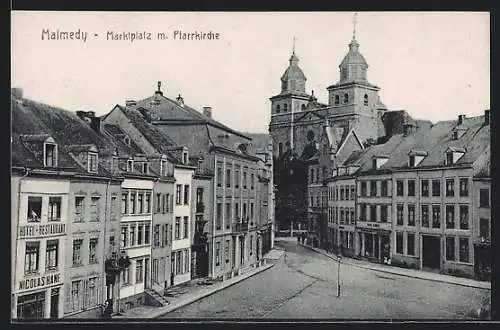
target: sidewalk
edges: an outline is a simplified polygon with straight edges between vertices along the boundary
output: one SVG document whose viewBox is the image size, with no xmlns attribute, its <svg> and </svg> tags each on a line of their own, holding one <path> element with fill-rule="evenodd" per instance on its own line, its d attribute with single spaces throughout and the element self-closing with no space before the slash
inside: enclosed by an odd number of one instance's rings
<svg viewBox="0 0 500 330">
<path fill-rule="evenodd" d="M 273 253 L 272 257 L 276 256 L 275 250 L 272 250 L 263 258 L 265 263 L 262 266 L 253 268 L 247 272 L 229 279 L 214 282 L 212 285 L 203 285 L 194 281 L 192 281 L 182 288 L 184 292 L 178 296 L 170 297 L 166 297 L 170 304 L 162 307 L 144 306 L 137 307 L 126 311 L 120 316 L 113 316 L 114 320 L 133 318 L 156 318 L 190 304 L 198 300 L 206 297 L 233 285 L 255 275 L 268 269 L 274 266 L 274 264 L 266 261 L 267 255 Z"/>
<path fill-rule="evenodd" d="M 342 257 L 341 263 L 350 265 L 361 268 L 409 277 L 439 282 L 447 283 L 469 287 L 491 290 L 491 283 L 487 282 L 447 275 L 418 270 L 401 268 L 399 267 L 382 264 L 378 264 L 346 257 Z M 334 254 L 326 251 L 322 249 L 316 248 L 300 243 L 301 246 L 308 248 L 326 256 L 338 262 L 337 256 Z"/>
</svg>

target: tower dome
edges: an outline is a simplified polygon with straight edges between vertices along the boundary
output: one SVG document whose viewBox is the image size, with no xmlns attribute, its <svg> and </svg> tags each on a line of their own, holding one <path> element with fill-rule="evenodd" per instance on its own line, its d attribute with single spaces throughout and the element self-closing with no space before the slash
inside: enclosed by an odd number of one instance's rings
<svg viewBox="0 0 500 330">
<path fill-rule="evenodd" d="M 305 83 L 307 79 L 301 68 L 298 65 L 299 60 L 294 51 L 290 57 L 289 61 L 289 65 L 283 74 L 281 78 L 282 85 L 281 92 L 296 91 L 305 93 Z"/>
<path fill-rule="evenodd" d="M 363 56 L 359 51 L 359 44 L 354 37 L 349 44 L 349 50 L 339 66 L 340 70 L 340 82 L 353 81 L 367 81 L 366 73 L 368 66 L 367 62 Z"/>
</svg>

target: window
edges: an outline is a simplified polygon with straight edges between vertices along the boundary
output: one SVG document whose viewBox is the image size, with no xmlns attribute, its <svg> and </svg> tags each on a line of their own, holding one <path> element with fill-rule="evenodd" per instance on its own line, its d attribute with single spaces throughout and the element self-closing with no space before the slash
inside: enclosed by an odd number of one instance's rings
<svg viewBox="0 0 500 330">
<path fill-rule="evenodd" d="M 160 245 L 160 225 L 155 225 L 154 227 L 153 240 L 153 244 L 155 247 L 159 247 Z"/>
<path fill-rule="evenodd" d="M 381 183 L 381 196 L 386 197 L 388 196 L 388 181 L 384 180 Z"/>
<path fill-rule="evenodd" d="M 397 180 L 396 182 L 396 186 L 397 196 L 403 196 L 404 192 L 402 191 L 404 190 L 403 181 L 401 180 Z"/>
<path fill-rule="evenodd" d="M 88 171 L 94 173 L 96 173 L 98 168 L 98 157 L 97 153 L 89 153 L 88 156 Z"/>
<path fill-rule="evenodd" d="M 111 251 L 115 252 L 115 236 L 110 236 L 109 239 L 109 246 Z"/>
<path fill-rule="evenodd" d="M 188 216 L 184 216 L 183 221 L 184 237 L 182 238 L 188 238 L 189 234 L 189 225 Z"/>
<path fill-rule="evenodd" d="M 381 205 L 381 209 L 380 207 L 381 213 L 381 217 L 380 221 L 384 223 L 387 222 L 388 214 L 388 206 L 386 205 Z"/>
<path fill-rule="evenodd" d="M 98 263 L 97 251 L 98 249 L 98 238 L 91 238 L 89 241 L 89 264 Z"/>
<path fill-rule="evenodd" d="M 316 183 L 319 183 L 320 181 L 320 172 L 318 168 L 316 171 Z"/>
<path fill-rule="evenodd" d="M 249 245 L 250 243 L 249 250 L 251 256 L 253 253 L 253 236 L 250 236 L 249 239 Z"/>
<path fill-rule="evenodd" d="M 377 181 L 371 181 L 370 184 L 370 196 L 377 196 Z"/>
<path fill-rule="evenodd" d="M 487 218 L 480 218 L 479 229 L 480 237 L 484 239 L 489 239 L 490 237 L 489 219 Z"/>
<path fill-rule="evenodd" d="M 163 227 L 163 246 L 167 246 L 168 244 L 169 233 L 168 231 L 169 225 L 167 224 L 166 223 Z"/>
<path fill-rule="evenodd" d="M 76 266 L 82 265 L 81 248 L 83 244 L 83 239 L 74 239 L 73 242 L 73 255 L 72 257 L 73 261 L 73 265 Z"/>
<path fill-rule="evenodd" d="M 225 245 L 224 252 L 225 258 L 225 262 L 228 263 L 229 263 L 230 257 L 230 240 L 226 240 Z"/>
<path fill-rule="evenodd" d="M 121 282 L 122 286 L 125 286 L 130 284 L 130 270 L 131 264 L 130 266 L 122 271 L 122 277 Z"/>
<path fill-rule="evenodd" d="M 84 218 L 84 197 L 80 196 L 76 196 L 78 197 L 75 197 L 75 215 L 74 222 L 82 222 Z"/>
<path fill-rule="evenodd" d="M 38 197 L 30 196 L 28 198 L 28 206 L 27 221 L 30 222 L 40 222 L 41 220 L 42 199 L 42 197 Z"/>
<path fill-rule="evenodd" d="M 82 280 L 78 280 L 76 281 L 72 281 L 71 290 L 71 311 L 75 311 L 79 310 L 83 308 L 83 289 L 82 285 L 83 281 Z"/>
<path fill-rule="evenodd" d="M 415 205 L 411 204 L 409 205 L 408 206 L 408 226 L 415 226 Z"/>
<path fill-rule="evenodd" d="M 45 167 L 56 167 L 57 165 L 57 146 L 54 144 L 52 144 L 47 143 L 43 146 L 45 146 Z"/>
<path fill-rule="evenodd" d="M 236 167 L 235 176 L 235 188 L 239 188 L 240 184 L 240 173 L 239 166 Z M 280 155 L 282 152 L 282 145 L 280 142 Z"/>
<path fill-rule="evenodd" d="M 407 233 L 407 255 L 415 256 L 415 234 L 411 233 Z"/>
<path fill-rule="evenodd" d="M 38 242 L 26 242 L 25 257 L 25 274 L 30 274 L 37 273 L 39 268 L 39 259 L 40 243 Z"/>
<path fill-rule="evenodd" d="M 220 264 L 220 242 L 216 242 L 216 266 L 219 266 Z"/>
<path fill-rule="evenodd" d="M 455 237 L 446 237 L 446 260 L 449 261 L 455 261 Z"/>
<path fill-rule="evenodd" d="M 132 224 L 131 226 L 130 224 L 130 230 L 129 228 L 130 236 L 130 246 L 132 246 L 137 245 L 136 236 L 136 224 Z"/>
<path fill-rule="evenodd" d="M 167 174 L 167 161 L 163 159 L 161 159 L 160 162 L 160 175 L 162 176 L 166 176 Z"/>
<path fill-rule="evenodd" d="M 455 216 L 454 212 L 455 210 L 455 206 L 453 205 L 446 205 L 445 212 L 446 210 L 446 228 L 449 229 L 454 229 L 455 227 Z"/>
<path fill-rule="evenodd" d="M 190 258 L 189 253 L 191 252 L 187 249 L 185 250 L 184 251 L 185 256 L 184 259 L 184 272 L 187 273 L 190 271 Z"/>
<path fill-rule="evenodd" d="M 189 203 L 189 185 L 184 185 L 184 205 L 188 205 Z"/>
<path fill-rule="evenodd" d="M 116 220 L 116 217 L 117 199 L 116 195 L 115 195 L 111 197 L 110 212 L 110 220 L 112 221 Z"/>
<path fill-rule="evenodd" d="M 232 221 L 231 215 L 231 211 L 232 207 L 231 208 L 231 203 L 229 202 L 230 203 L 226 203 L 226 229 L 229 229 L 230 225 L 230 224 Z"/>
<path fill-rule="evenodd" d="M 129 172 L 133 172 L 134 166 L 134 161 L 130 159 L 128 160 L 127 161 L 127 170 L 125 171 Z"/>
<path fill-rule="evenodd" d="M 348 93 L 344 93 L 344 97 L 343 101 L 345 105 L 346 104 L 349 102 L 349 97 Z"/>
<path fill-rule="evenodd" d="M 440 228 L 441 226 L 441 220 L 440 216 L 441 210 L 441 206 L 439 205 L 433 205 L 432 208 L 432 228 Z"/>
<path fill-rule="evenodd" d="M 367 183 L 366 181 L 362 181 L 361 184 L 361 196 L 366 197 L 367 195 Z"/>
<path fill-rule="evenodd" d="M 446 155 L 446 164 L 449 165 L 453 164 L 453 154 L 452 152 L 448 152 Z"/>
<path fill-rule="evenodd" d="M 216 230 L 220 230 L 222 227 L 222 203 L 217 203 L 216 210 Z"/>
<path fill-rule="evenodd" d="M 428 197 L 429 195 L 429 180 L 422 180 L 421 183 L 421 196 L 424 197 Z"/>
<path fill-rule="evenodd" d="M 180 239 L 180 225 L 181 217 L 176 217 L 175 220 L 175 240 Z"/>
<path fill-rule="evenodd" d="M 340 224 L 343 224 L 344 222 L 344 211 L 342 207 L 340 209 Z"/>
<path fill-rule="evenodd" d="M 136 283 L 142 283 L 143 281 L 143 264 L 144 260 L 143 259 L 140 259 L 136 260 Z"/>
<path fill-rule="evenodd" d="M 459 238 L 459 261 L 462 262 L 469 262 L 469 239 L 467 238 Z"/>
<path fill-rule="evenodd" d="M 98 305 L 98 287 L 97 283 L 98 281 L 98 277 L 91 277 L 93 278 L 89 278 L 88 283 L 88 292 L 87 292 L 89 307 L 93 307 L 97 305 Z"/>
<path fill-rule="evenodd" d="M 182 156 L 183 165 L 184 164 L 188 164 L 188 153 L 187 151 L 183 151 Z"/>
<path fill-rule="evenodd" d="M 91 197 L 91 216 L 90 221 L 99 221 L 100 219 L 100 209 L 99 207 L 100 197 Z"/>
<path fill-rule="evenodd" d="M 48 271 L 57 269 L 58 265 L 58 246 L 59 240 L 48 240 L 46 244 L 46 270 Z"/>
<path fill-rule="evenodd" d="M 367 106 L 368 106 L 368 96 L 366 93 L 364 96 L 364 105 Z"/>
<path fill-rule="evenodd" d="M 230 188 L 231 186 L 231 169 L 229 168 L 227 169 L 226 170 L 226 187 Z"/>
<path fill-rule="evenodd" d="M 469 209 L 468 205 L 460 205 L 459 208 L 460 225 L 460 229 L 464 230 L 468 230 L 469 228 Z"/>
<path fill-rule="evenodd" d="M 429 205 L 421 205 L 421 226 L 424 227 L 428 228 L 429 226 Z"/>
<path fill-rule="evenodd" d="M 468 195 L 468 182 L 469 182 L 468 178 L 460 178 L 459 181 L 459 195 L 462 197 L 467 197 Z"/>
<path fill-rule="evenodd" d="M 144 244 L 150 244 L 150 229 L 151 231 L 150 225 L 145 225 L 145 235 Z"/>
<path fill-rule="evenodd" d="M 355 198 L 355 187 L 353 186 L 352 185 L 350 189 L 351 199 L 354 200 Z"/>
<path fill-rule="evenodd" d="M 403 233 L 399 232 L 397 232 L 396 235 L 396 253 L 399 254 L 403 254 Z"/>
<path fill-rule="evenodd" d="M 182 185 L 178 184 L 176 186 L 176 205 L 181 205 L 182 193 Z"/>
<path fill-rule="evenodd" d="M 408 180 L 408 196 L 415 196 L 415 180 Z"/>
<path fill-rule="evenodd" d="M 243 174 L 243 189 L 247 189 L 247 173 L 244 169 Z"/>
<path fill-rule="evenodd" d="M 144 162 L 142 165 L 142 172 L 143 174 L 147 174 L 148 172 L 148 163 Z"/>
<path fill-rule="evenodd" d="M 280 106 L 278 103 L 276 106 L 276 113 L 280 113 Z"/>
<path fill-rule="evenodd" d="M 222 164 L 220 163 L 218 163 L 217 168 L 217 187 L 222 187 L 222 179 L 223 181 L 222 172 Z"/>
<path fill-rule="evenodd" d="M 58 221 L 60 220 L 61 208 L 61 197 L 49 197 L 49 204 L 48 217 L 48 221 Z"/>
<path fill-rule="evenodd" d="M 376 214 L 376 205 L 370 205 L 370 222 L 375 222 L 377 221 Z"/>
<path fill-rule="evenodd" d="M 144 213 L 144 197 L 143 192 L 139 192 L 138 195 L 138 212 L 136 213 L 140 214 Z"/>
<path fill-rule="evenodd" d="M 136 214 L 136 193 L 135 191 L 131 191 L 130 196 L 130 204 L 129 211 L 130 209 L 130 214 Z"/>
<path fill-rule="evenodd" d="M 287 112 L 288 108 L 287 110 L 288 106 L 289 105 L 285 103 L 283 106 L 284 109 L 282 110 L 285 112 Z"/>
<path fill-rule="evenodd" d="M 490 207 L 490 202 L 489 189 L 480 189 L 480 207 Z"/>
<path fill-rule="evenodd" d="M 253 191 L 255 187 L 254 180 L 255 177 L 253 173 L 251 173 L 250 178 L 251 191 L 252 189 Z"/>
<path fill-rule="evenodd" d="M 311 168 L 310 173 L 310 183 L 314 183 L 315 176 L 314 173 L 314 168 Z"/>
<path fill-rule="evenodd" d="M 159 283 L 158 264 L 158 259 L 153 259 L 152 264 L 152 278 L 154 283 Z"/>
<path fill-rule="evenodd" d="M 432 180 L 432 196 L 440 196 L 441 188 L 440 180 Z"/>
<path fill-rule="evenodd" d="M 397 214 L 396 216 L 397 220 L 397 225 L 403 226 L 403 204 L 398 204 L 396 208 Z"/>
<path fill-rule="evenodd" d="M 335 105 L 339 105 L 340 103 L 340 99 L 339 95 L 335 95 L 334 98 L 334 103 Z"/>
<path fill-rule="evenodd" d="M 244 201 L 243 206 L 243 218 L 245 222 L 247 219 L 246 220 L 247 216 L 247 205 Z"/>
<path fill-rule="evenodd" d="M 145 213 L 151 213 L 151 192 L 150 194 L 149 192 L 145 194 Z"/>
<path fill-rule="evenodd" d="M 121 206 L 122 214 L 128 214 L 128 193 L 122 193 L 122 204 Z"/>
<path fill-rule="evenodd" d="M 344 200 L 344 190 L 342 186 L 340 189 L 340 200 Z"/>
<path fill-rule="evenodd" d="M 239 207 L 239 203 L 236 202 L 235 205 L 235 209 L 234 207 L 235 213 L 235 217 L 237 220 L 240 216 L 239 210 L 240 211 Z"/>
<path fill-rule="evenodd" d="M 144 244 L 144 234 L 145 230 L 144 229 L 144 225 L 140 224 L 138 225 L 137 236 L 137 245 L 141 245 Z"/>
<path fill-rule="evenodd" d="M 126 226 L 122 226 L 121 229 L 121 247 L 127 247 L 129 243 L 128 240 L 128 228 Z"/>
<path fill-rule="evenodd" d="M 355 222 L 355 212 L 353 207 L 350 211 L 351 215 L 351 224 L 354 224 Z"/>
<path fill-rule="evenodd" d="M 411 167 L 415 167 L 415 156 L 413 155 L 412 154 L 409 158 L 409 166 Z"/>
<path fill-rule="evenodd" d="M 449 197 L 453 197 L 454 195 L 454 179 L 446 179 L 446 196 Z"/>
<path fill-rule="evenodd" d="M 361 204 L 360 207 L 360 220 L 363 221 L 367 221 L 367 205 L 365 204 Z"/>
</svg>

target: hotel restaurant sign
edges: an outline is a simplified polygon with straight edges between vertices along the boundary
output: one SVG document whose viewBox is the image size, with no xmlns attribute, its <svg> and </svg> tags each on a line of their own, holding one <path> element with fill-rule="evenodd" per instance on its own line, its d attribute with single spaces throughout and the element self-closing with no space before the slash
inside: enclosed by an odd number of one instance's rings
<svg viewBox="0 0 500 330">
<path fill-rule="evenodd" d="M 52 224 L 41 224 L 21 226 L 19 228 L 18 234 L 18 238 L 28 238 L 41 237 L 57 235 L 65 233 L 65 224 L 57 223 Z"/>
</svg>

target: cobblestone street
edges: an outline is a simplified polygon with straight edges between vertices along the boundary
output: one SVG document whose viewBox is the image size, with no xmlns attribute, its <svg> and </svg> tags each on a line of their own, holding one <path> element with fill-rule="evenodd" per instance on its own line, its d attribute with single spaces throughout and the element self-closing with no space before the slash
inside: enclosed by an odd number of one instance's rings
<svg viewBox="0 0 500 330">
<path fill-rule="evenodd" d="M 265 318 L 278 319 L 282 318 L 325 319 L 392 319 L 396 320 L 415 319 L 452 319 L 456 320 L 473 319 L 475 310 L 490 299 L 490 290 L 474 288 L 384 273 L 360 268 L 345 264 L 340 265 L 341 297 L 337 298 L 337 263 L 331 259 L 301 246 L 292 241 L 280 241 L 279 245 L 286 249 L 286 254 L 273 268 L 208 297 L 161 317 L 164 318 Z"/>
</svg>

